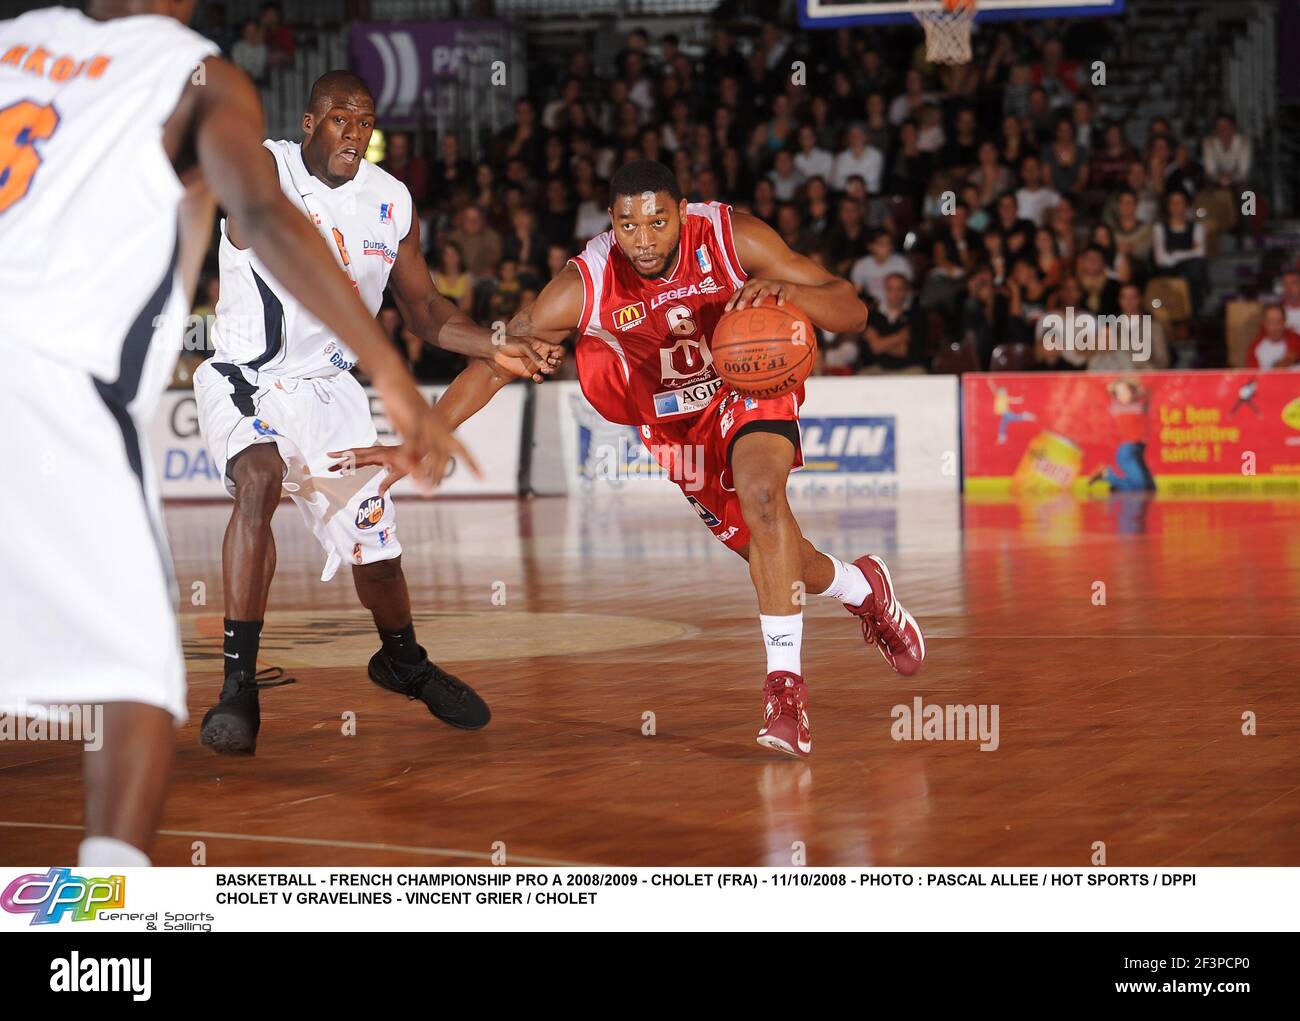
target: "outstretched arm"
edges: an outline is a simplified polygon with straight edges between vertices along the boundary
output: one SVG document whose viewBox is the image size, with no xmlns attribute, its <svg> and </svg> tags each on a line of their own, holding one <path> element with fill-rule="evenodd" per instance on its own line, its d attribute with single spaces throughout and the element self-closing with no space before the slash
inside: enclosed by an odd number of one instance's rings
<svg viewBox="0 0 1300 1021">
<path fill-rule="evenodd" d="M 753 306 L 770 294 L 779 306 L 789 302 L 796 305 L 820 328 L 832 333 L 860 333 L 865 327 L 867 311 L 851 283 L 833 275 L 810 259 L 791 250 L 771 227 L 749 213 L 733 212 L 733 239 L 741 266 L 750 278 L 728 301 L 727 310 Z"/>
<path fill-rule="evenodd" d="M 513 375 L 541 382 L 544 374 L 551 374 L 563 353 L 557 346 L 541 343 L 527 334 L 514 334 L 508 338 L 476 325 L 467 315 L 437 291 L 421 250 L 419 219 L 413 215 L 409 231 L 399 244 L 398 253 L 390 278 L 394 297 L 408 329 L 424 343 L 475 358 L 494 359 L 501 368 Z"/>
<path fill-rule="evenodd" d="M 534 302 L 518 311 L 509 324 L 506 331 L 509 338 L 524 337 L 559 345 L 577 326 L 582 313 L 583 287 L 578 270 L 571 263 L 546 286 Z M 459 374 L 437 402 L 435 410 L 453 430 L 487 404 L 493 395 L 517 375 L 498 358 L 492 362 L 475 361 Z"/>
<path fill-rule="evenodd" d="M 537 300 L 517 313 L 507 328 L 507 335 L 536 338 L 557 345 L 577 327 L 582 313 L 584 291 L 580 275 L 574 266 L 569 265 L 543 289 Z M 446 427 L 453 430 L 484 407 L 496 393 L 518 375 L 498 361 L 475 360 L 457 376 L 436 403 L 434 413 Z M 394 455 L 398 448 L 381 445 L 330 453 L 344 460 L 330 468 L 335 471 L 372 465 L 382 465 L 390 469 L 380 488 L 381 495 L 404 474 Z"/>
</svg>

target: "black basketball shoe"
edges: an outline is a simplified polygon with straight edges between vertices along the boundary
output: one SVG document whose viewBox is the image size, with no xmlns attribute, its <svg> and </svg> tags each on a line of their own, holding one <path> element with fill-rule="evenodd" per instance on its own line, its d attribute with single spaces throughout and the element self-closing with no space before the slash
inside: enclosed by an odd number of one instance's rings
<svg viewBox="0 0 1300 1021">
<path fill-rule="evenodd" d="M 254 675 L 246 671 L 238 671 L 227 676 L 217 705 L 208 710 L 203 719 L 200 731 L 200 742 L 220 754 L 254 754 L 260 723 L 259 689 L 295 683 L 295 678 L 284 678 L 282 668 L 274 667 L 265 669 Z"/>
<path fill-rule="evenodd" d="M 467 730 L 476 730 L 485 727 L 491 718 L 490 709 L 470 686 L 431 663 L 421 647 L 422 659 L 418 664 L 403 664 L 381 651 L 376 653 L 369 662 L 368 673 L 371 680 L 382 688 L 406 695 L 409 699 L 422 701 L 433 715 L 451 726 Z"/>
</svg>

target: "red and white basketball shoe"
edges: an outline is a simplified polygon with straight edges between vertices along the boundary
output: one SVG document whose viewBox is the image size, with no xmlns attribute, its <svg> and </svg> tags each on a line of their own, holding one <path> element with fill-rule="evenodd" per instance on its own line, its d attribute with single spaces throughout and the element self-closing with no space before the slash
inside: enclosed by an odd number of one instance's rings
<svg viewBox="0 0 1300 1021">
<path fill-rule="evenodd" d="M 809 717 L 806 710 L 807 688 L 800 675 L 784 672 L 773 672 L 768 675 L 764 688 L 765 703 L 764 723 L 757 736 L 757 742 L 762 746 L 801 758 L 809 755 L 812 748 Z"/>
<path fill-rule="evenodd" d="M 864 573 L 873 592 L 861 606 L 844 605 L 847 610 L 860 618 L 864 640 L 869 645 L 876 645 L 884 659 L 895 671 L 904 676 L 912 676 L 921 669 L 925 656 L 924 636 L 915 619 L 898 601 L 887 566 L 881 558 L 873 555 L 859 558 L 853 563 Z"/>
</svg>

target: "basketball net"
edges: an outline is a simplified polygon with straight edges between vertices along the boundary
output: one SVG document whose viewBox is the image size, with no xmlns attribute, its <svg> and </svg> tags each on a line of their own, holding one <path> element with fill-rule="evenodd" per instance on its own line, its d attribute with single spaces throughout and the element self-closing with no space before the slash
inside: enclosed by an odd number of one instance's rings
<svg viewBox="0 0 1300 1021">
<path fill-rule="evenodd" d="M 912 0 L 913 14 L 925 30 L 927 59 L 934 63 L 953 65 L 967 64 L 972 61 L 971 38 L 972 26 L 976 12 L 976 2 L 958 4 L 954 10 L 948 10 L 934 0 Z"/>
</svg>

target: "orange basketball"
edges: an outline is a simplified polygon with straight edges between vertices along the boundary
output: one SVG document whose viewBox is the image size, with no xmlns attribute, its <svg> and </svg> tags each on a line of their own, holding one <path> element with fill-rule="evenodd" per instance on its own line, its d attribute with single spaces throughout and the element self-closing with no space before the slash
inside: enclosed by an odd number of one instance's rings
<svg viewBox="0 0 1300 1021">
<path fill-rule="evenodd" d="M 810 320 L 794 305 L 777 306 L 772 298 L 765 298 L 759 307 L 748 307 L 725 313 L 716 325 L 710 344 L 716 370 L 725 382 L 744 395 L 762 398 L 779 397 L 799 387 L 812 372 L 816 354 L 816 331 Z"/>
</svg>

